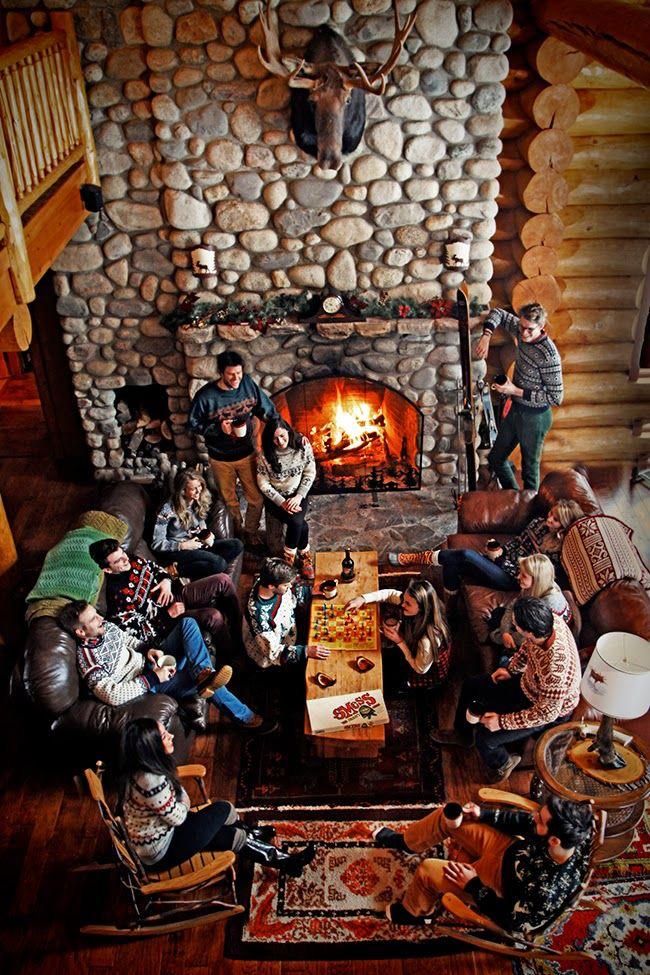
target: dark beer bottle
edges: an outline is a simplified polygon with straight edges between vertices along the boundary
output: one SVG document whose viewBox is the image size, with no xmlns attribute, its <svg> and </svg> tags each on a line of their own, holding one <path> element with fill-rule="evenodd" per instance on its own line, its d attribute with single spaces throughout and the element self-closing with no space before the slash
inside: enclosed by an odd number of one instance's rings
<svg viewBox="0 0 650 975">
<path fill-rule="evenodd" d="M 342 582 L 347 582 L 353 580 L 355 576 L 355 564 L 353 559 L 351 558 L 350 549 L 346 547 L 345 551 L 345 555 L 341 563 L 342 567 L 341 575 L 340 577 Z"/>
</svg>

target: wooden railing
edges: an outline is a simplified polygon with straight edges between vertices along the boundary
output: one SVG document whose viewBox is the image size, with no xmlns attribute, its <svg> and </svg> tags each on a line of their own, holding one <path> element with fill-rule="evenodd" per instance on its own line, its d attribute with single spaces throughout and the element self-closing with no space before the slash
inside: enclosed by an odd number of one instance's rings
<svg viewBox="0 0 650 975">
<path fill-rule="evenodd" d="M 56 201 L 52 202 L 51 234 L 47 241 L 43 239 L 42 228 L 49 225 L 39 206 L 74 176 L 77 184 L 99 182 L 96 156 L 72 16 L 67 13 L 51 13 L 50 18 L 52 30 L 9 46 L 0 52 L 0 347 L 7 348 L 6 326 L 11 318 L 18 347 L 24 348 L 31 328 L 26 304 L 34 299 L 34 284 L 56 258 L 87 214 L 79 199 L 72 206 L 70 190 L 65 198 L 65 212 L 56 212 Z"/>
<path fill-rule="evenodd" d="M 66 34 L 62 31 L 56 31 L 15 45 L 0 56 L 0 115 L 14 189 L 19 211 L 23 213 L 72 165 L 82 157 L 84 150 L 73 94 L 74 89 Z"/>
</svg>

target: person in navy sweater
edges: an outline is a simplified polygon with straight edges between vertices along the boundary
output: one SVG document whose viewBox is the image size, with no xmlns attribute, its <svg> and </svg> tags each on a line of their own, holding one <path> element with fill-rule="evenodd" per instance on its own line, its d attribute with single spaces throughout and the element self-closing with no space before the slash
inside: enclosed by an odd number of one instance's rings
<svg viewBox="0 0 650 975">
<path fill-rule="evenodd" d="M 265 420 L 278 417 L 278 413 L 270 399 L 244 371 L 244 360 L 236 351 L 224 351 L 217 356 L 218 380 L 205 385 L 197 394 L 192 403 L 189 416 L 189 429 L 204 436 L 213 473 L 221 495 L 233 518 L 237 533 L 241 533 L 242 519 L 236 490 L 237 480 L 241 482 L 247 503 L 244 524 L 244 538 L 249 545 L 259 545 L 258 531 L 263 505 L 263 498 L 257 483 L 253 418 Z"/>
</svg>

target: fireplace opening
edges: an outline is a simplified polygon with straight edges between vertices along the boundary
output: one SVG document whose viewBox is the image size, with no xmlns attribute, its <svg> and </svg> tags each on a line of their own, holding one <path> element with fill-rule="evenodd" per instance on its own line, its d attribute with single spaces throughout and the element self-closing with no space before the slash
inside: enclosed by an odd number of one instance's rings
<svg viewBox="0 0 650 975">
<path fill-rule="evenodd" d="M 116 391 L 115 402 L 116 417 L 121 428 L 121 440 L 126 459 L 132 461 L 137 458 L 145 460 L 158 458 L 161 452 L 167 453 L 174 450 L 173 436 L 169 421 L 169 413 L 166 389 L 156 384 L 144 386 L 126 386 Z"/>
<path fill-rule="evenodd" d="M 337 376 L 306 380 L 276 394 L 273 398 L 278 411 L 290 425 L 309 437 L 317 464 L 317 477 L 312 491 L 316 494 L 332 494 L 346 492 L 359 492 L 417 490 L 421 487 L 421 468 L 423 421 L 421 411 L 401 394 L 378 382 L 350 377 Z"/>
</svg>

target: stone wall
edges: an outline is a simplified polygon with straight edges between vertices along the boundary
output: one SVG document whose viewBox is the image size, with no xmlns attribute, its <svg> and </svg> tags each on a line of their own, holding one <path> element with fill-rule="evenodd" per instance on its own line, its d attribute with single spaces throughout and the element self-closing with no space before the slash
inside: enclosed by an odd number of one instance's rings
<svg viewBox="0 0 650 975">
<path fill-rule="evenodd" d="M 283 81 L 269 77 L 258 59 L 258 0 L 153 0 L 138 5 L 100 0 L 45 0 L 46 9 L 73 9 L 79 38 L 106 205 L 101 218 L 91 217 L 55 265 L 55 288 L 76 393 L 94 464 L 100 476 L 125 476 L 117 422 L 112 407 L 116 387 L 157 382 L 167 387 L 177 448 L 192 449 L 182 425 L 189 403 L 185 358 L 159 320 L 187 292 L 198 292 L 202 299 L 237 298 L 256 301 L 281 291 L 323 288 L 372 290 L 422 299 L 451 295 L 463 276 L 442 268 L 440 251 L 452 228 L 469 230 L 473 238 L 470 269 L 464 274 L 473 295 L 488 300 L 502 114 L 511 10 L 507 0 L 420 0 L 416 24 L 384 96 L 368 96 L 365 138 L 337 173 L 321 170 L 295 146 L 289 131 L 288 90 Z M 278 7 L 284 48 L 300 52 L 316 26 L 328 22 L 345 34 L 360 61 L 382 61 L 390 50 L 393 27 L 390 0 L 282 2 Z M 47 11 L 27 0 L 0 0 L 11 11 L 6 24 L 13 40 L 46 23 Z M 217 249 L 217 277 L 198 279 L 191 272 L 189 250 L 199 242 Z M 402 14 L 414 9 L 415 0 L 399 0 Z"/>
</svg>

